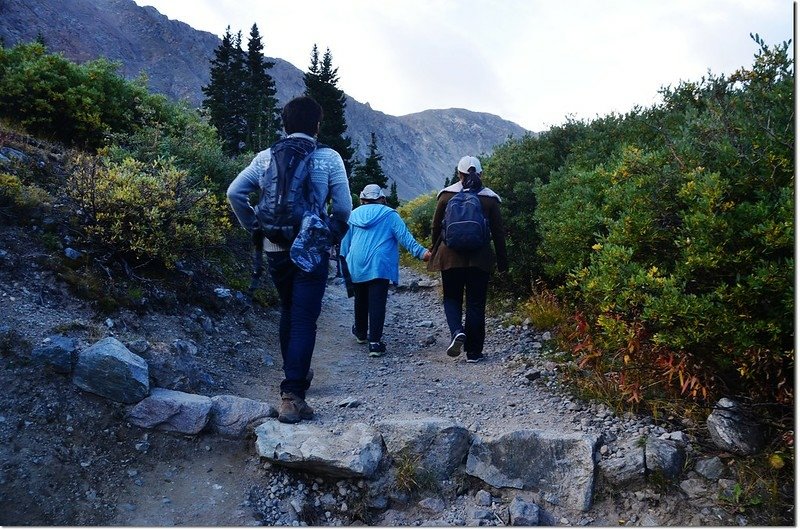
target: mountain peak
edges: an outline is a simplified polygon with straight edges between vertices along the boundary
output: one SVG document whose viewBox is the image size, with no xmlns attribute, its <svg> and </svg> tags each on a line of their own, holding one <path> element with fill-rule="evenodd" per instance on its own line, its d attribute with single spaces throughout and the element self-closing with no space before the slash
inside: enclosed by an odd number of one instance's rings
<svg viewBox="0 0 800 530">
<path fill-rule="evenodd" d="M 221 39 L 211 33 L 194 29 L 184 22 L 170 19 L 151 6 L 139 6 L 132 0 L 71 0 L 67 3 L 49 0 L 1 0 L 0 5 L 0 36 L 7 47 L 34 40 L 41 35 L 50 51 L 63 53 L 65 57 L 78 62 L 104 57 L 121 63 L 120 74 L 131 79 L 144 72 L 153 91 L 200 106 L 203 99 L 201 87 L 208 84 L 210 77 L 210 62 Z M 368 103 L 361 103 L 348 96 L 345 116 L 356 153 L 363 161 L 373 131 L 376 135 L 378 150 L 383 156 L 382 167 L 390 180 L 396 181 L 399 198 L 407 199 L 439 189 L 445 178 L 451 176 L 456 162 L 465 153 L 488 153 L 510 136 L 521 137 L 530 131 L 495 115 L 456 108 L 427 110 L 397 117 L 376 110 Z M 275 63 L 269 73 L 275 81 L 278 101 L 282 104 L 305 91 L 302 71 L 282 58 L 267 58 Z"/>
</svg>

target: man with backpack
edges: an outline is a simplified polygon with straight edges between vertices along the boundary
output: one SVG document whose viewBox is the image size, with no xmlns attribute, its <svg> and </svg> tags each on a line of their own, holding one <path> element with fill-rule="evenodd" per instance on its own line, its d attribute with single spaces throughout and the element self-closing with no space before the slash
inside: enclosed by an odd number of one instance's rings
<svg viewBox="0 0 800 530">
<path fill-rule="evenodd" d="M 285 423 L 294 423 L 313 417 L 313 410 L 304 400 L 310 384 L 310 366 L 316 338 L 316 323 L 321 311 L 322 300 L 327 281 L 329 247 L 339 242 L 346 232 L 352 201 L 343 160 L 336 151 L 315 141 L 323 115 L 322 108 L 314 99 L 304 96 L 292 100 L 281 110 L 286 137 L 256 155 L 250 164 L 236 177 L 227 190 L 227 197 L 240 224 L 252 234 L 257 244 L 262 241 L 267 257 L 269 272 L 280 298 L 281 308 L 279 338 L 284 374 L 278 420 Z M 260 191 L 260 200 L 254 209 L 249 201 L 249 194 Z M 331 203 L 330 215 L 326 210 L 327 202 Z"/>
<path fill-rule="evenodd" d="M 481 179 L 482 170 L 480 162 L 475 156 L 463 156 L 458 164 L 459 182 L 441 190 L 438 195 L 437 204 L 432 223 L 432 239 L 434 246 L 428 266 L 429 271 L 441 271 L 442 278 L 444 310 L 451 336 L 451 341 L 445 353 L 452 357 L 458 357 L 464 348 L 468 363 L 476 363 L 483 359 L 483 349 L 485 337 L 485 311 L 489 277 L 495 265 L 499 271 L 505 272 L 508 267 L 499 196 L 488 188 L 483 186 Z"/>
</svg>

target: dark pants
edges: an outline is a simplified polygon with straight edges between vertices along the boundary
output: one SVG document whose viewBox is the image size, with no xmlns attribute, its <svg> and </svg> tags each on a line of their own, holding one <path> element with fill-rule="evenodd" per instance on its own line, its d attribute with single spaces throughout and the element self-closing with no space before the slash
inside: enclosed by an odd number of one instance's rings
<svg viewBox="0 0 800 530">
<path fill-rule="evenodd" d="M 310 272 L 304 272 L 291 261 L 288 251 L 267 253 L 270 274 L 279 296 L 281 305 L 279 336 L 285 378 L 280 385 L 281 392 L 291 392 L 304 399 L 309 383 L 306 378 L 310 366 L 316 338 L 317 320 L 321 312 L 322 300 L 327 282 L 328 260 L 324 259 L 318 267 Z"/>
<path fill-rule="evenodd" d="M 354 293 L 355 331 L 358 337 L 368 336 L 369 342 L 379 342 L 383 334 L 389 285 L 389 279 L 376 279 L 367 282 L 353 283 Z"/>
<path fill-rule="evenodd" d="M 452 268 L 442 271 L 443 301 L 445 315 L 452 337 L 458 332 L 463 331 L 466 335 L 464 350 L 468 353 L 478 354 L 482 353 L 485 339 L 485 309 L 487 296 L 489 273 L 477 267 Z M 466 297 L 464 321 L 462 326 L 462 308 L 465 293 Z"/>
</svg>

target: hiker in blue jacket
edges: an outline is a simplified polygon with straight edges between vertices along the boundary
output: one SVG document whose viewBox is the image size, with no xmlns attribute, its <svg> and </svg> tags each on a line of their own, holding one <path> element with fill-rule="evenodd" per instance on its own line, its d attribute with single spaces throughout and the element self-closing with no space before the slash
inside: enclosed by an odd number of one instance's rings
<svg viewBox="0 0 800 530">
<path fill-rule="evenodd" d="M 397 284 L 399 280 L 399 243 L 416 258 L 426 261 L 430 259 L 430 251 L 416 241 L 397 212 L 386 205 L 386 195 L 377 184 L 368 184 L 360 194 L 361 205 L 352 212 L 348 221 L 349 229 L 341 242 L 340 253 L 345 259 L 353 283 L 355 323 L 352 329 L 358 343 L 363 344 L 369 341 L 369 356 L 378 357 L 385 353 L 386 346 L 382 339 L 389 284 Z"/>
</svg>

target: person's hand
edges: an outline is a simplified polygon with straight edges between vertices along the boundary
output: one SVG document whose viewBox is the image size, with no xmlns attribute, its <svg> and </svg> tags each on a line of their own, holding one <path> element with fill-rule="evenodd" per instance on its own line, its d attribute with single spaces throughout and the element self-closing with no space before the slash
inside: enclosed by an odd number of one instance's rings
<svg viewBox="0 0 800 530">
<path fill-rule="evenodd" d="M 423 261 L 428 262 L 430 259 L 432 255 L 431 251 L 426 249 L 424 255 L 423 253 L 422 259 Z"/>
<path fill-rule="evenodd" d="M 265 235 L 263 231 L 259 227 L 251 232 L 251 239 L 254 245 L 258 248 L 263 247 L 263 242 Z"/>
</svg>

